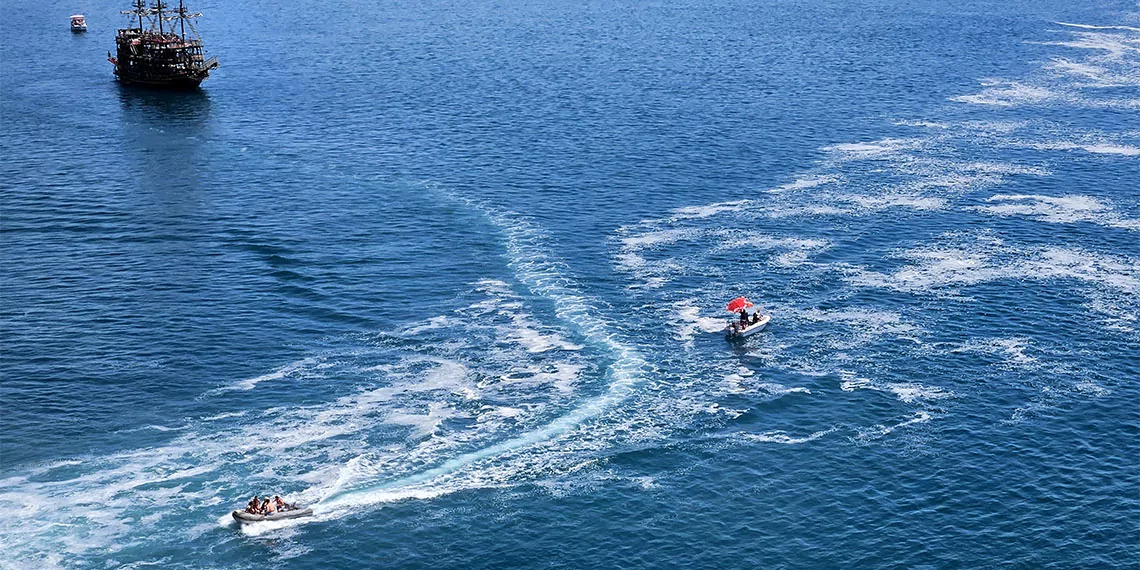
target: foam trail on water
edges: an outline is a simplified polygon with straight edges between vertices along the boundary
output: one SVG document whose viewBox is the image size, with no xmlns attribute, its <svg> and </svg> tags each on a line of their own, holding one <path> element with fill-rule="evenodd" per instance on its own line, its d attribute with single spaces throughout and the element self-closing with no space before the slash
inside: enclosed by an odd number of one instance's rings
<svg viewBox="0 0 1140 570">
<path fill-rule="evenodd" d="M 649 368 L 648 364 L 636 350 L 618 341 L 603 319 L 595 315 L 589 299 L 574 287 L 562 270 L 564 265 L 541 247 L 546 238 L 531 225 L 512 214 L 497 212 L 477 203 L 460 199 L 482 213 L 504 233 L 509 264 L 518 279 L 533 293 L 554 302 L 556 315 L 565 322 L 572 323 L 590 344 L 603 348 L 613 359 L 607 374 L 609 382 L 604 391 L 542 427 L 493 445 L 462 454 L 425 471 L 396 480 L 364 488 L 345 489 L 346 480 L 337 484 L 315 508 L 319 516 L 346 508 L 419 496 L 434 496 L 451 490 L 425 488 L 433 481 L 458 472 L 474 464 L 553 439 L 574 429 L 617 405 L 630 396 Z"/>
<path fill-rule="evenodd" d="M 1073 23 L 1061 22 L 1053 22 L 1058 25 L 1077 28 L 1095 30 L 1110 30 L 1133 31 L 1140 32 L 1140 28 L 1121 25 L 1094 25 Z"/>
</svg>

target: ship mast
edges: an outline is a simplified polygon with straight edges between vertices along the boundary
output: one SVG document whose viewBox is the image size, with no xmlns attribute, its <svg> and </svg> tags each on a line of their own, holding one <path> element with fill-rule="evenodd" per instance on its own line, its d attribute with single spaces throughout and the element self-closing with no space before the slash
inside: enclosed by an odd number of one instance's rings
<svg viewBox="0 0 1140 570">
<path fill-rule="evenodd" d="M 157 14 L 158 18 L 158 22 L 160 34 L 164 33 L 163 26 L 163 16 L 162 11 L 165 6 L 162 0 L 156 0 L 155 5 L 155 10 Z"/>
<path fill-rule="evenodd" d="M 138 27 L 140 34 L 143 30 L 143 24 L 142 20 L 144 15 L 149 15 L 150 11 L 146 7 L 145 0 L 135 0 L 134 6 L 134 10 L 123 11 L 120 13 L 127 15 L 136 15 L 138 19 Z"/>
<path fill-rule="evenodd" d="M 185 37 L 186 21 L 203 16 L 201 13 L 188 13 L 184 5 L 184 0 L 179 0 L 179 5 L 177 9 L 170 11 L 173 15 L 163 18 L 168 21 L 178 20 L 179 21 L 182 38 L 185 42 Z M 197 33 L 192 24 L 190 24 L 192 34 L 196 35 Z"/>
</svg>

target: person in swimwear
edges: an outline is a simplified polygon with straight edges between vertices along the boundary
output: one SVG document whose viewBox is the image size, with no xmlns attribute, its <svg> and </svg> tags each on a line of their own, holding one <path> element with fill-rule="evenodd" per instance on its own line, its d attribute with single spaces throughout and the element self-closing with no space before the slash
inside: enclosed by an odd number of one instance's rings
<svg viewBox="0 0 1140 570">
<path fill-rule="evenodd" d="M 255 495 L 249 502 L 245 508 L 245 512 L 252 514 L 259 514 L 260 506 L 260 502 L 258 496 Z"/>
</svg>

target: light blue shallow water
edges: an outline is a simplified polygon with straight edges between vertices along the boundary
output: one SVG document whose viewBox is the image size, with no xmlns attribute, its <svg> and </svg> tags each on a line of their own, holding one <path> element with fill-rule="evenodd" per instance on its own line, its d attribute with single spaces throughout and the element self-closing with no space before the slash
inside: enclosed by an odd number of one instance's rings
<svg viewBox="0 0 1140 570">
<path fill-rule="evenodd" d="M 0 510 L 1 568 L 327 568 L 331 567 L 1134 568 L 1140 565 L 1140 11 L 1134 2 L 713 2 L 429 2 L 201 4 L 200 30 L 222 65 L 197 94 L 123 90 L 103 60 L 124 6 L 103 0 L 62 7 L 18 1 L 0 3 L 0 267 Z M 275 492 L 314 506 L 311 520 L 236 528 L 227 515 L 254 494 Z M 768 330 L 744 343 L 728 344 L 720 333 L 723 303 L 741 293 L 759 301 L 774 317 Z M 67 15 L 85 12 L 91 31 L 69 35 Z"/>
</svg>

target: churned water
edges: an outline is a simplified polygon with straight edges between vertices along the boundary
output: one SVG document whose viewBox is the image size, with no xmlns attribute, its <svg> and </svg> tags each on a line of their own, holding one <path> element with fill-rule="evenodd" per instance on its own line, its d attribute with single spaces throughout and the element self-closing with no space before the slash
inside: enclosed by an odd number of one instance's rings
<svg viewBox="0 0 1140 570">
<path fill-rule="evenodd" d="M 1130 1 L 657 1 L 200 2 L 200 31 L 222 65 L 197 93 L 174 94 L 121 88 L 104 58 L 127 3 L 102 0 L 67 5 L 11 0 L 0 4 L 0 180 L 1 568 L 536 568 L 1137 568 L 1140 559 L 1140 5 Z M 228 515 L 255 494 L 279 493 L 315 508 L 310 519 L 236 527 Z M 740 344 L 721 336 L 724 302 L 743 293 L 773 314 L 768 330 Z M 71 12 L 87 14 L 86 35 L 68 33 Z"/>
</svg>

